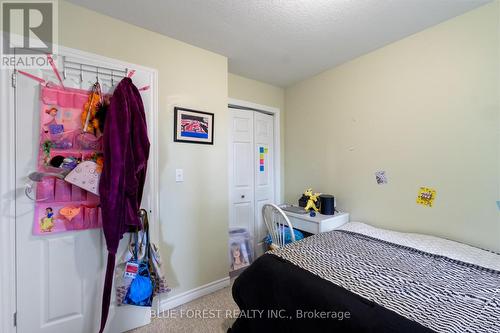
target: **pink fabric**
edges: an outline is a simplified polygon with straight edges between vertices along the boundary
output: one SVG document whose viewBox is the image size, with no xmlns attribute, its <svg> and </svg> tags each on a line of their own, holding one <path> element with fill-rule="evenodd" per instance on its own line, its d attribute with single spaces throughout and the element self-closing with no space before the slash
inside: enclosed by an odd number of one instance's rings
<svg viewBox="0 0 500 333">
<path fill-rule="evenodd" d="M 42 179 L 42 181 L 37 184 L 36 191 L 36 199 L 40 201 L 53 201 L 54 199 L 54 192 L 55 178 L 53 177 L 46 177 Z"/>
<path fill-rule="evenodd" d="M 63 81 L 55 64 L 53 59 L 51 55 L 49 54 L 47 57 L 48 61 L 52 68 L 59 81 L 62 88 L 65 89 Z"/>
<path fill-rule="evenodd" d="M 87 197 L 87 191 L 86 191 L 79 187 L 72 184 L 71 201 L 86 201 Z"/>
<path fill-rule="evenodd" d="M 39 156 L 37 166 L 38 171 L 60 172 L 60 169 L 49 166 L 46 162 L 56 156 L 71 157 L 80 160 L 91 159 L 96 150 L 81 149 L 76 139 L 80 135 L 82 126 L 81 121 L 81 114 L 89 93 L 84 90 L 68 88 L 64 90 L 62 87 L 45 85 L 40 88 L 40 142 Z M 99 220 L 97 213 L 99 202 L 99 197 L 88 192 L 61 179 L 52 177 L 46 177 L 37 184 L 33 231 L 33 235 L 44 235 L 65 232 L 71 230 L 81 230 L 100 227 Z M 59 212 L 69 207 L 75 207 L 80 208 L 80 213 L 70 220 Z M 49 130 L 49 125 L 63 125 L 63 133 L 52 134 Z M 42 146 L 48 140 L 53 144 L 47 157 Z M 57 112 L 51 112 L 53 108 Z"/>
<path fill-rule="evenodd" d="M 67 87 L 64 91 L 61 87 L 49 85 L 42 88 L 41 93 L 42 102 L 45 104 L 52 104 L 67 108 L 71 108 L 82 109 L 88 98 L 88 92 L 83 90 L 68 88 Z"/>
<path fill-rule="evenodd" d="M 30 78 L 40 83 L 41 84 L 45 84 L 46 82 L 45 80 L 36 76 L 21 70 L 18 70 L 17 72 Z"/>
</svg>

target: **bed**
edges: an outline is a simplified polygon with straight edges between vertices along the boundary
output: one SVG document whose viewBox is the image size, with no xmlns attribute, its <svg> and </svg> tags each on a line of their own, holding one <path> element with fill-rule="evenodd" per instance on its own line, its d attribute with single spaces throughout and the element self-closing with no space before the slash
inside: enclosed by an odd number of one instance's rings
<svg viewBox="0 0 500 333">
<path fill-rule="evenodd" d="M 479 332 L 500 333 L 500 254 L 483 250 L 463 244 L 431 236 L 403 233 L 375 228 L 362 223 L 351 222 L 334 231 L 315 235 L 267 253 L 260 257 L 235 280 L 232 291 L 234 299 L 240 309 L 240 315 L 229 331 L 233 333 L 244 332 Z"/>
</svg>

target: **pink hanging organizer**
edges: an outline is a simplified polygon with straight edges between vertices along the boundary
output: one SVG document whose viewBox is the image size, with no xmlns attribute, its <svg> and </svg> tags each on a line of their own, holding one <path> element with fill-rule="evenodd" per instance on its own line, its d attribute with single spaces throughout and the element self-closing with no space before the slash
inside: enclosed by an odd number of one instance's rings
<svg viewBox="0 0 500 333">
<path fill-rule="evenodd" d="M 57 160 L 62 161 L 62 168 L 71 169 L 78 163 L 89 160 L 97 161 L 101 155 L 101 138 L 90 133 L 82 133 L 83 126 L 82 115 L 85 104 L 89 99 L 90 91 L 67 88 L 56 86 L 40 85 L 40 118 L 39 141 L 40 145 L 37 168 L 41 172 L 62 172 L 61 167 L 54 167 L 52 161 Z M 102 222 L 98 196 L 69 183 L 62 179 L 54 177 L 45 177 L 37 184 L 33 231 L 34 235 L 44 235 L 69 231 L 98 228 L 102 227 Z"/>
<path fill-rule="evenodd" d="M 92 172 L 100 172 L 99 161 L 102 161 L 102 141 L 94 123 L 89 124 L 89 118 L 84 115 L 84 109 L 89 114 L 88 103 L 92 104 L 94 100 L 89 98 L 93 92 L 84 90 L 65 87 L 51 55 L 47 55 L 48 60 L 61 86 L 50 84 L 43 79 L 18 69 L 18 72 L 40 83 L 40 107 L 39 150 L 37 168 L 38 172 L 50 172 L 61 173 L 62 169 L 72 170 L 80 163 L 86 161 L 93 161 L 97 163 L 97 167 L 92 169 Z M 44 235 L 69 231 L 99 228 L 103 225 L 98 196 L 60 178 L 47 176 L 37 185 L 33 229 L 33 235 Z M 87 179 L 79 174 L 73 175 L 68 179 L 74 183 L 77 178 L 81 181 Z M 54 160 L 62 163 L 59 167 L 53 167 Z M 135 70 L 131 70 L 128 74 L 129 79 L 135 74 Z M 151 87 L 147 85 L 138 90 L 145 91 Z M 96 187 L 78 183 L 88 189 Z M 96 129 L 94 133 L 89 132 L 89 128 Z M 99 97 L 103 97 L 99 87 Z M 87 129 L 83 130 L 84 125 Z"/>
</svg>

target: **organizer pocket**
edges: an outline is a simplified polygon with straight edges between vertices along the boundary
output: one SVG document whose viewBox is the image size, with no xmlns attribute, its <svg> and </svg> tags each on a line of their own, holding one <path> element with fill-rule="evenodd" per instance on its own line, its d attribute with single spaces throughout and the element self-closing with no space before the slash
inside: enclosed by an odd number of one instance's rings
<svg viewBox="0 0 500 333">
<path fill-rule="evenodd" d="M 87 199 L 87 191 L 75 185 L 71 185 L 71 201 L 86 201 Z"/>
<path fill-rule="evenodd" d="M 82 154 L 80 152 L 73 150 L 67 151 L 55 150 L 51 150 L 50 154 L 50 158 L 52 158 L 56 156 L 61 156 L 65 158 L 70 158 L 70 157 L 78 160 L 82 158 Z"/>
<path fill-rule="evenodd" d="M 87 202 L 92 205 L 96 205 L 99 204 L 99 196 L 96 195 L 90 192 L 87 192 Z"/>
<path fill-rule="evenodd" d="M 73 107 L 74 101 L 73 102 L 74 94 L 74 93 L 70 91 L 66 91 L 58 89 L 58 102 L 57 104 L 62 107 Z"/>
<path fill-rule="evenodd" d="M 64 150 L 52 149 L 49 154 L 48 162 L 42 161 L 40 163 L 48 163 L 48 165 L 39 165 L 39 167 L 43 167 L 46 171 L 59 173 L 64 170 L 70 170 L 77 166 L 77 161 L 81 160 L 82 156 L 80 152 L 72 150 Z M 64 161 L 65 158 L 72 158 L 65 163 Z"/>
<path fill-rule="evenodd" d="M 101 137 L 97 137 L 94 135 L 90 133 L 81 133 L 75 136 L 75 141 L 76 145 L 79 149 L 88 150 L 95 150 L 99 151 L 102 150 L 102 135 Z"/>
<path fill-rule="evenodd" d="M 61 179 L 56 178 L 55 181 L 54 200 L 58 202 L 62 202 L 71 201 L 72 191 L 72 185 Z"/>
<path fill-rule="evenodd" d="M 74 140 L 76 131 L 66 131 L 64 132 L 55 134 L 47 133 L 46 135 L 47 139 L 51 141 L 52 145 L 53 148 L 58 149 L 69 149 L 73 148 L 74 144 Z"/>
<path fill-rule="evenodd" d="M 75 93 L 74 96 L 73 103 L 73 107 L 75 108 L 82 109 L 87 101 L 89 96 L 85 94 L 81 94 Z"/>
<path fill-rule="evenodd" d="M 44 87 L 41 91 L 42 96 L 42 100 L 44 104 L 57 104 L 58 96 L 58 91 L 57 89 L 53 89 L 46 87 Z"/>
<path fill-rule="evenodd" d="M 86 229 L 84 223 L 84 208 L 83 206 L 80 206 L 76 207 L 65 207 L 61 208 L 60 213 L 64 218 L 64 223 L 66 230 L 82 230 Z M 61 213 L 65 209 L 74 210 L 78 209 L 78 212 L 75 214 L 68 215 Z"/>
<path fill-rule="evenodd" d="M 99 205 L 97 212 L 97 227 L 101 228 L 103 224 L 102 221 L 102 210 L 100 206 Z"/>
<path fill-rule="evenodd" d="M 99 227 L 98 226 L 98 207 L 96 206 L 85 206 L 84 209 L 84 225 L 86 229 L 95 228 Z"/>
<path fill-rule="evenodd" d="M 41 182 L 38 183 L 36 189 L 36 199 L 40 201 L 53 201 L 54 199 L 54 190 L 55 178 L 53 177 L 44 177 Z"/>
<path fill-rule="evenodd" d="M 61 208 L 59 212 L 60 217 L 63 219 L 64 225 L 66 230 L 81 230 L 92 229 L 101 227 L 100 218 L 99 220 L 100 208 L 97 206 L 87 206 L 82 205 L 78 206 L 69 206 Z"/>
</svg>

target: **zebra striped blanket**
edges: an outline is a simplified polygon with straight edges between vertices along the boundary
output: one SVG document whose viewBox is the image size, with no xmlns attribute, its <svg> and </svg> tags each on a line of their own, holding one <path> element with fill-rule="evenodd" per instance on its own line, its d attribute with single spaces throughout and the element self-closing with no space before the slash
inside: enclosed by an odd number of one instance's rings
<svg viewBox="0 0 500 333">
<path fill-rule="evenodd" d="M 493 268 L 483 266 L 424 251 L 352 231 L 348 230 L 338 230 L 313 236 L 274 251 L 270 253 L 286 260 L 360 296 L 370 300 L 437 332 L 487 332 L 496 333 L 500 332 L 500 270 L 494 269 L 500 262 L 500 255 L 473 248 L 490 258 Z"/>
</svg>

